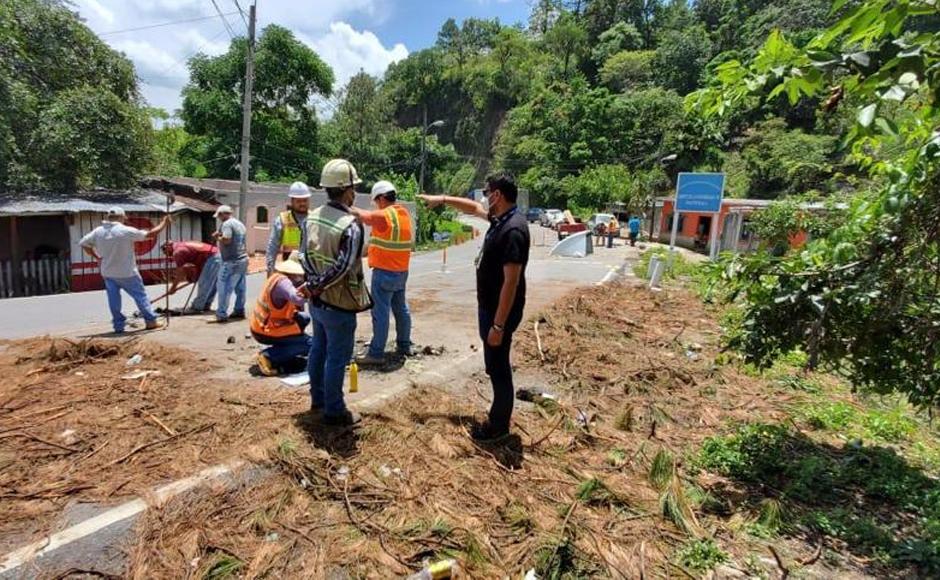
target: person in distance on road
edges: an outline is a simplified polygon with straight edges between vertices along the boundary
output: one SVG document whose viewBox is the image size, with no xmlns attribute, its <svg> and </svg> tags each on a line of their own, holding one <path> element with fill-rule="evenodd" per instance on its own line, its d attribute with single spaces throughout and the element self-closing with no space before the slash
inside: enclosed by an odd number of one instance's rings
<svg viewBox="0 0 940 580">
<path fill-rule="evenodd" d="M 223 323 L 231 319 L 245 319 L 246 281 L 248 262 L 248 256 L 246 246 L 246 229 L 243 223 L 234 217 L 231 206 L 224 205 L 217 208 L 215 215 L 221 222 L 219 230 L 212 235 L 219 244 L 222 263 L 219 274 L 218 285 L 218 300 L 216 312 L 216 321 Z M 228 312 L 229 299 L 234 291 L 235 301 L 231 317 Z"/>
</svg>

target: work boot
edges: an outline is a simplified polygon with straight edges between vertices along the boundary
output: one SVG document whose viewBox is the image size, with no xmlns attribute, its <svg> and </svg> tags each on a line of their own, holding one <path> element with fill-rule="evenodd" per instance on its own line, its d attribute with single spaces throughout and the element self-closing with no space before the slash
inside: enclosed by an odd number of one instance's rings
<svg viewBox="0 0 940 580">
<path fill-rule="evenodd" d="M 241 320 L 246 318 L 246 315 L 244 311 L 239 311 L 241 312 L 233 312 L 230 316 L 229 318 L 233 320 Z"/>
<path fill-rule="evenodd" d="M 471 430 L 471 436 L 476 442 L 483 443 L 496 443 L 508 437 L 510 433 L 508 428 L 496 428 L 487 421 L 483 424 L 474 426 Z"/>
<path fill-rule="evenodd" d="M 269 377 L 277 376 L 278 373 L 266 355 L 260 352 L 257 356 L 257 363 L 260 371 L 262 375 Z"/>
<path fill-rule="evenodd" d="M 386 361 L 384 356 L 380 357 L 376 357 L 367 353 L 356 357 L 355 361 L 358 365 L 363 366 L 380 366 L 384 365 Z"/>
<path fill-rule="evenodd" d="M 145 329 L 148 330 L 153 330 L 157 329 L 161 327 L 159 321 L 155 320 L 151 321 L 147 321 L 146 324 Z"/>
<path fill-rule="evenodd" d="M 337 426 L 348 427 L 353 426 L 361 422 L 361 417 L 358 413 L 348 410 L 339 415 L 323 415 L 322 420 L 322 424 L 330 426 Z"/>
</svg>

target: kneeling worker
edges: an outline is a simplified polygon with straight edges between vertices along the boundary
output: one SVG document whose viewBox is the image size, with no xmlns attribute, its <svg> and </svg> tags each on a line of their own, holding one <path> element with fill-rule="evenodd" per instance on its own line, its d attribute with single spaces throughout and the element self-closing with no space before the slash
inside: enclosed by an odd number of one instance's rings
<svg viewBox="0 0 940 580">
<path fill-rule="evenodd" d="M 413 242 L 413 228 L 410 214 L 404 207 L 396 203 L 396 192 L 393 184 L 387 181 L 377 181 L 372 189 L 372 197 L 378 211 L 366 211 L 350 208 L 361 222 L 372 227 L 370 244 L 368 250 L 368 264 L 372 270 L 371 291 L 374 304 L 372 311 L 373 335 L 367 354 L 358 358 L 357 363 L 365 365 L 376 365 L 384 363 L 386 342 L 388 337 L 390 309 L 394 316 L 396 327 L 396 351 L 399 356 L 411 356 L 411 318 L 406 299 L 406 287 Z"/>
<path fill-rule="evenodd" d="M 304 283 L 304 271 L 297 251 L 293 251 L 287 260 L 277 263 L 274 274 L 267 279 L 253 310 L 250 320 L 251 333 L 258 342 L 269 347 L 258 354 L 257 360 L 260 371 L 267 376 L 274 376 L 283 371 L 286 366 L 299 357 L 306 357 L 311 347 L 311 337 L 304 331 L 310 320 L 309 315 L 302 311 L 307 301 L 306 293 L 296 288 Z"/>
</svg>

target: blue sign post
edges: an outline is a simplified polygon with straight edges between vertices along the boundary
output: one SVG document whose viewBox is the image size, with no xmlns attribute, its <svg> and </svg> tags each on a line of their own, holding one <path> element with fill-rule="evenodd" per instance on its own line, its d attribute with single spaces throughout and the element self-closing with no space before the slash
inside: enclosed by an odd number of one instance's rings
<svg viewBox="0 0 940 580">
<path fill-rule="evenodd" d="M 718 219 L 721 207 L 725 182 L 725 173 L 678 173 L 677 191 L 673 214 L 672 230 L 670 244 L 670 252 L 674 251 L 678 231 L 679 213 L 684 212 L 713 213 L 711 233 L 711 258 L 715 258 L 717 246 L 717 231 Z"/>
</svg>

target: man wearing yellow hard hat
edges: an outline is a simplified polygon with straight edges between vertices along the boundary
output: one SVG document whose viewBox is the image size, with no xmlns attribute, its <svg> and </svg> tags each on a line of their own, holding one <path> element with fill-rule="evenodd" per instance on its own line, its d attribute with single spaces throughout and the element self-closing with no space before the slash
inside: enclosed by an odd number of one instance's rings
<svg viewBox="0 0 940 580">
<path fill-rule="evenodd" d="M 306 275 L 305 287 L 310 296 L 310 311 L 313 328 L 313 337 L 308 362 L 312 403 L 311 412 L 322 413 L 323 424 L 349 427 L 359 422 L 360 417 L 348 409 L 343 398 L 343 385 L 346 366 L 350 363 L 355 343 L 356 314 L 372 308 L 372 300 L 365 283 L 362 264 L 364 229 L 350 209 L 355 200 L 355 186 L 361 182 L 353 165 L 345 159 L 333 159 L 324 166 L 319 185 L 326 190 L 329 202 L 308 214 L 305 229 L 305 244 L 301 261 Z"/>
<path fill-rule="evenodd" d="M 257 359 L 259 369 L 265 376 L 274 376 L 286 370 L 288 366 L 294 366 L 299 358 L 306 359 L 310 349 L 311 337 L 304 331 L 311 318 L 304 310 L 306 303 L 306 292 L 298 290 L 297 286 L 302 286 L 304 281 L 304 270 L 300 263 L 298 252 L 293 250 L 288 259 L 277 264 L 274 273 L 267 279 L 250 317 L 250 326 L 253 337 L 260 343 L 269 346 L 259 353 Z"/>
</svg>

